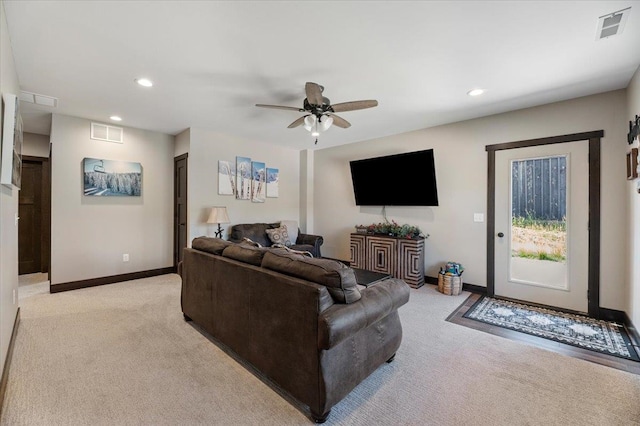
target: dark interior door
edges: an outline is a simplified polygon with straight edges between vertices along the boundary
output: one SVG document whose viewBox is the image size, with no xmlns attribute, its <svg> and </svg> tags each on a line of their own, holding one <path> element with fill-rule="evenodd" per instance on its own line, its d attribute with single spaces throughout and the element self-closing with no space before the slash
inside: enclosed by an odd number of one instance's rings
<svg viewBox="0 0 640 426">
<path fill-rule="evenodd" d="M 19 227 L 18 231 L 19 243 L 19 274 L 26 274 L 40 272 L 42 271 L 42 246 L 41 242 L 42 234 L 42 178 L 43 168 L 41 162 L 24 161 L 22 167 L 22 184 L 19 193 Z"/>
<path fill-rule="evenodd" d="M 187 154 L 174 158 L 174 267 L 183 259 L 183 250 L 187 245 Z"/>
</svg>

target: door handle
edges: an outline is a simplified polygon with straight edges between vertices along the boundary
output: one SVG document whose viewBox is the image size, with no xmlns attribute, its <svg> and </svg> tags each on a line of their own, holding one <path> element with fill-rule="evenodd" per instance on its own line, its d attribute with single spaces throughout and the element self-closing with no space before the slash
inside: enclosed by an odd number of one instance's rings
<svg viewBox="0 0 640 426">
<path fill-rule="evenodd" d="M 501 238 L 505 237 L 504 236 L 504 233 L 502 232 L 500 232 L 496 235 Z"/>
</svg>

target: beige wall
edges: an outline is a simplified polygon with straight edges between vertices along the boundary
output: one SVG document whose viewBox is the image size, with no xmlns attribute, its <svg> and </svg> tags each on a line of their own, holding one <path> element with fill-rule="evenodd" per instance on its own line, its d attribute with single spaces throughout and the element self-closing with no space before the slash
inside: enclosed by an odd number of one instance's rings
<svg viewBox="0 0 640 426">
<path fill-rule="evenodd" d="M 465 267 L 465 282 L 486 286 L 486 223 L 473 223 L 473 213 L 486 213 L 487 181 L 487 162 L 486 145 L 604 129 L 605 135 L 602 144 L 602 165 L 601 307 L 623 310 L 627 308 L 625 278 L 626 259 L 625 242 L 627 237 L 626 220 L 625 149 L 626 92 L 622 90 L 496 115 L 333 148 L 322 149 L 315 152 L 314 207 L 315 232 L 324 236 L 323 255 L 349 259 L 349 235 L 355 224 L 369 224 L 382 221 L 381 208 L 355 206 L 349 168 L 349 160 L 434 148 L 440 205 L 436 207 L 387 207 L 387 216 L 389 220 L 416 225 L 431 236 L 426 242 L 426 274 L 435 277 L 440 265 L 449 260 L 461 262 Z"/>
<path fill-rule="evenodd" d="M 175 136 L 175 143 L 174 156 L 179 156 L 189 152 L 190 136 L 190 129 L 187 129 L 180 133 Z"/>
<path fill-rule="evenodd" d="M 54 114 L 52 121 L 52 228 L 51 283 L 55 284 L 167 267 L 173 264 L 173 170 L 174 136 L 124 127 L 124 143 L 120 144 L 90 139 L 90 120 Z M 143 177 L 142 197 L 88 197 L 83 195 L 82 160 L 86 157 L 142 163 Z M 130 255 L 130 262 L 122 262 L 125 253 Z"/>
<path fill-rule="evenodd" d="M 18 237 L 16 219 L 18 208 L 18 191 L 0 184 L 0 374 L 4 367 L 7 352 L 18 307 L 17 302 L 18 274 Z M 8 32 L 4 7 L 4 3 L 0 0 L 0 95 L 7 93 L 18 95 L 20 91 L 18 77 L 16 71 Z M 0 107 L 0 123 L 2 123 L 3 109 Z"/>
<path fill-rule="evenodd" d="M 240 138 L 207 130 L 190 128 L 188 167 L 188 186 L 189 246 L 193 238 L 204 235 L 213 236 L 215 225 L 206 225 L 206 220 L 211 206 L 226 206 L 232 224 L 260 222 L 272 222 L 288 219 L 300 221 L 300 185 L 299 151 Z M 255 203 L 249 200 L 237 200 L 231 195 L 218 195 L 218 160 L 235 161 L 236 156 L 250 157 L 252 160 L 265 162 L 267 167 L 279 168 L 280 173 L 279 198 L 267 198 L 264 203 Z M 222 238 L 227 238 L 226 231 L 230 225 L 222 225 L 225 230 Z"/>
<path fill-rule="evenodd" d="M 24 132 L 22 153 L 24 156 L 45 157 L 49 157 L 50 139 L 49 135 L 44 135 Z"/>
<path fill-rule="evenodd" d="M 629 268 L 629 276 L 628 280 L 629 292 L 627 311 L 635 327 L 640 327 L 640 214 L 640 195 L 637 190 L 640 186 L 640 179 L 636 179 L 627 183 L 627 192 L 629 211 L 629 251 L 627 257 Z M 634 120 L 636 115 L 640 115 L 640 68 L 638 68 L 627 89 L 627 101 L 628 107 L 626 119 L 626 126 L 630 120 Z M 639 147 L 639 138 L 637 138 L 632 146 L 627 146 L 627 149 L 635 148 Z M 624 129 L 628 132 L 628 126 Z"/>
</svg>

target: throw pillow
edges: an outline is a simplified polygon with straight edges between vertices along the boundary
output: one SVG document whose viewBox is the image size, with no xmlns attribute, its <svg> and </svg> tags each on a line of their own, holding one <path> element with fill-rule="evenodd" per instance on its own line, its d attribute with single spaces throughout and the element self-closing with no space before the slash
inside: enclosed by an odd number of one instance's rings
<svg viewBox="0 0 640 426">
<path fill-rule="evenodd" d="M 293 220 L 283 220 L 280 222 L 280 226 L 286 226 L 289 236 L 289 240 L 291 241 L 292 245 L 297 243 L 297 239 L 299 230 L 297 221 Z"/>
<path fill-rule="evenodd" d="M 267 229 L 266 232 L 269 238 L 273 244 L 282 244 L 288 247 L 292 244 L 289 238 L 287 227 L 283 225 L 278 228 L 271 229 Z"/>
</svg>

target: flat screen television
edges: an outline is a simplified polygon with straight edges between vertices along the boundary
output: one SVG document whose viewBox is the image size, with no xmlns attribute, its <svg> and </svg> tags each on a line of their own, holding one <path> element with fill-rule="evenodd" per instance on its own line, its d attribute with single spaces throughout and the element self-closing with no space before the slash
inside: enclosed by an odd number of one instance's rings
<svg viewBox="0 0 640 426">
<path fill-rule="evenodd" d="M 361 206 L 438 206 L 438 200 L 433 149 L 351 161 L 350 166 L 356 205 Z"/>
</svg>

